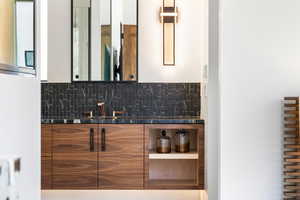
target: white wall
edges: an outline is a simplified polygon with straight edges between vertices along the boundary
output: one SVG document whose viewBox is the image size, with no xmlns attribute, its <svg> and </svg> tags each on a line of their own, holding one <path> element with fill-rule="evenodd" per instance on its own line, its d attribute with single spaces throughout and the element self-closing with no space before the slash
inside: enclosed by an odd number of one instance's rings
<svg viewBox="0 0 300 200">
<path fill-rule="evenodd" d="M 122 10 L 122 23 L 125 24 L 131 24 L 136 25 L 137 23 L 137 1 L 135 0 L 123 0 L 122 7 L 123 7 Z"/>
<path fill-rule="evenodd" d="M 221 27 L 220 40 L 221 60 L 220 64 L 221 104 L 221 142 L 220 146 L 221 158 L 221 200 L 281 200 L 282 188 L 282 171 L 281 150 L 282 144 L 281 139 L 282 135 L 281 106 L 281 101 L 284 96 L 300 96 L 300 62 L 299 58 L 300 46 L 299 36 L 300 32 L 299 19 L 300 1 L 296 0 L 283 1 L 279 0 L 221 0 Z"/>
<path fill-rule="evenodd" d="M 40 23 L 39 18 L 37 18 L 36 35 L 37 69 L 38 77 L 34 78 L 27 78 L 10 75 L 0 74 L 0 92 L 1 90 L 0 107 L 0 157 L 13 156 L 21 156 L 21 173 L 18 181 L 18 187 L 20 196 L 20 200 L 40 200 L 40 179 L 41 175 L 40 170 L 40 157 L 41 153 L 40 148 L 40 86 L 40 77 L 39 79 L 41 58 L 40 49 Z M 37 11 L 36 16 L 40 16 L 40 1 L 36 1 L 37 5 Z"/>
<path fill-rule="evenodd" d="M 0 157 L 13 156 L 19 156 L 22 158 L 21 162 L 21 172 L 20 181 L 18 185 L 20 196 L 20 200 L 27 200 L 32 199 L 39 200 L 40 196 L 40 88 L 39 79 L 35 78 L 25 78 L 0 74 L 0 92 L 1 90 L 0 107 Z"/>
<path fill-rule="evenodd" d="M 117 50 L 118 51 L 119 51 L 120 45 L 120 31 L 121 31 L 120 27 L 120 23 L 122 20 L 123 13 L 122 4 L 123 4 L 123 0 L 112 0 L 112 4 L 111 2 L 112 8 L 112 45 L 113 51 Z M 113 58 L 112 59 L 113 61 Z"/>
<path fill-rule="evenodd" d="M 48 0 L 48 82 L 71 82 L 71 0 Z"/>
<path fill-rule="evenodd" d="M 91 13 L 91 17 L 93 20 L 91 22 L 91 40 L 93 41 L 91 44 L 91 79 L 94 80 L 101 80 L 101 73 L 102 75 L 101 68 L 101 26 L 101 22 L 103 19 L 104 13 L 102 13 L 102 10 L 105 10 L 100 6 L 102 5 L 102 1 L 91 1 L 91 9 L 92 9 Z M 110 16 L 109 15 L 109 13 L 108 16 L 104 16 L 106 17 Z"/>
<path fill-rule="evenodd" d="M 103 25 L 107 25 L 111 24 L 111 9 L 110 0 L 101 0 L 100 3 L 100 9 L 99 7 L 100 13 L 100 24 Z"/>
<path fill-rule="evenodd" d="M 159 10 L 162 5 L 162 0 L 148 0 L 146 1 L 141 1 L 139 5 L 139 78 L 140 82 L 201 82 L 201 77 L 200 72 L 202 66 L 206 64 L 205 51 L 205 30 L 207 18 L 205 18 L 206 0 L 177 0 L 176 3 L 180 10 L 180 17 L 179 22 L 176 26 L 176 67 L 167 66 L 163 66 L 163 27 L 159 20 Z"/>
<path fill-rule="evenodd" d="M 220 129 L 219 125 L 220 121 L 220 92 L 219 73 L 218 69 L 219 65 L 219 51 L 218 53 L 219 45 L 219 37 L 218 33 L 219 29 L 218 25 L 219 21 L 219 5 L 218 0 L 210 0 L 209 3 L 209 52 L 208 50 L 209 58 L 209 70 L 208 83 L 207 88 L 202 88 L 202 93 L 206 94 L 204 89 L 207 89 L 207 99 L 202 94 L 201 102 L 207 100 L 207 106 L 206 127 L 205 131 L 206 133 L 206 152 L 207 160 L 206 164 L 207 174 L 207 188 L 209 200 L 219 200 L 219 177 L 220 165 L 219 160 Z M 206 108 L 202 105 L 201 109 Z M 203 83 L 201 87 L 205 86 Z"/>
</svg>

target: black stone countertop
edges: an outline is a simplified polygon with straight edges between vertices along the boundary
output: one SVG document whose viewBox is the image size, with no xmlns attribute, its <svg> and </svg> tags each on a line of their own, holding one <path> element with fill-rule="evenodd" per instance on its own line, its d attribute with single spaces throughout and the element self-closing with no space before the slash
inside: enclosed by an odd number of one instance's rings
<svg viewBox="0 0 300 200">
<path fill-rule="evenodd" d="M 114 119 L 111 117 L 104 117 L 89 119 L 61 119 L 57 118 L 53 119 L 42 119 L 41 122 L 43 124 L 204 124 L 204 120 L 199 117 L 189 117 L 177 116 L 175 117 L 120 117 L 116 119 Z"/>
</svg>

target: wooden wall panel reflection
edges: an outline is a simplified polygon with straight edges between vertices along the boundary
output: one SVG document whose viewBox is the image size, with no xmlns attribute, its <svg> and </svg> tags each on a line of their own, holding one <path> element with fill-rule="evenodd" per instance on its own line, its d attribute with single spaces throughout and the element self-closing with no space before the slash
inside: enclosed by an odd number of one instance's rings
<svg viewBox="0 0 300 200">
<path fill-rule="evenodd" d="M 15 55 L 14 51 L 15 41 L 15 36 L 14 32 L 15 20 L 14 13 L 15 1 L 13 0 L 2 0 L 0 4 L 0 63 L 13 64 Z"/>
</svg>

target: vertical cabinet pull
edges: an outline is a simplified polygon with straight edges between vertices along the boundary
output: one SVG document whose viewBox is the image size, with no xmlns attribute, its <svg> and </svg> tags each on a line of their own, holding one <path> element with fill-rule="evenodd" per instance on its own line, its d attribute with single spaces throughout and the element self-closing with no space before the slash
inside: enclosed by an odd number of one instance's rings
<svg viewBox="0 0 300 200">
<path fill-rule="evenodd" d="M 92 127 L 90 130 L 90 134 L 89 132 L 90 136 L 90 152 L 94 152 L 95 148 L 94 147 L 94 130 Z"/>
<path fill-rule="evenodd" d="M 101 135 L 101 150 L 102 152 L 106 151 L 106 143 L 105 145 L 106 141 L 106 132 L 105 128 L 102 128 Z"/>
</svg>

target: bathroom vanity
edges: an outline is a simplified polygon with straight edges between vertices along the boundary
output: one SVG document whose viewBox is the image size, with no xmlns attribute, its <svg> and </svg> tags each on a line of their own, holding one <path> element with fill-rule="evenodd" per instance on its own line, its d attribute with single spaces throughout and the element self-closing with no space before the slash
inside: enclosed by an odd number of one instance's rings
<svg viewBox="0 0 300 200">
<path fill-rule="evenodd" d="M 94 190 L 103 189 L 112 190 L 123 189 L 204 189 L 204 121 L 199 119 L 97 119 L 92 120 L 42 120 L 42 189 L 65 190 Z M 176 132 L 182 129 L 188 131 L 190 139 L 190 152 L 186 153 L 176 153 L 174 143 L 172 141 L 172 152 L 167 154 L 156 153 L 156 140 L 159 136 L 162 130 L 166 131 L 168 136 L 173 140 Z"/>
<path fill-rule="evenodd" d="M 174 82 L 169 83 L 164 80 L 150 82 L 140 79 L 138 71 L 144 68 L 137 64 L 140 57 L 138 53 L 143 40 L 139 41 L 139 33 L 143 31 L 139 27 L 139 0 L 128 0 L 119 5 L 116 1 L 71 0 L 71 7 L 71 68 L 65 71 L 71 72 L 71 76 L 64 79 L 62 83 L 55 81 L 57 76 L 61 76 L 60 70 L 70 65 L 62 66 L 58 63 L 49 65 L 52 71 L 58 71 L 48 76 L 48 82 L 42 84 L 42 189 L 53 190 L 115 190 L 130 189 L 134 190 L 151 189 L 204 189 L 204 121 L 197 117 L 189 116 L 200 116 L 201 102 L 200 82 L 193 82 L 198 79 L 187 80 L 184 76 Z M 189 134 L 189 151 L 185 153 L 176 153 L 175 148 L 175 135 L 180 129 Z M 170 142 L 168 147 L 171 153 L 156 153 L 157 145 L 156 141 L 163 131 Z M 106 117 L 90 119 L 82 119 L 87 112 L 92 116 L 104 116 L 116 113 L 124 113 L 121 118 Z M 57 46 L 62 42 L 56 42 L 54 48 L 50 55 L 57 55 Z M 188 72 L 187 67 L 192 63 L 190 59 L 185 65 L 185 71 Z M 172 73 L 176 71 L 176 66 L 172 66 Z M 175 6 L 170 6 L 168 10 L 174 10 Z M 161 72 L 150 74 L 154 77 Z M 57 58 L 52 57 L 48 60 L 57 60 Z M 160 58 L 159 54 L 151 57 Z"/>
</svg>

